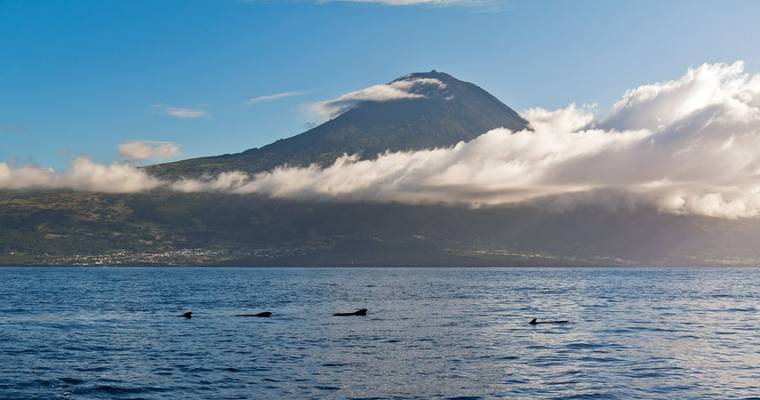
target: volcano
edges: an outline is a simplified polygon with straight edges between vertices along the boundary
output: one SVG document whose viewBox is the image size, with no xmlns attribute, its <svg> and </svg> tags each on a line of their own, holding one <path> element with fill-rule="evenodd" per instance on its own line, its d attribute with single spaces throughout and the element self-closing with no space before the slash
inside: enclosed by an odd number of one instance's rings
<svg viewBox="0 0 760 400">
<path fill-rule="evenodd" d="M 383 85 L 379 85 L 368 89 L 395 92 L 398 97 L 390 99 L 359 92 L 352 98 L 340 98 L 329 105 L 341 112 L 326 122 L 301 134 L 269 144 L 263 147 L 246 150 L 241 153 L 199 158 L 152 166 L 148 168 L 150 173 L 165 178 L 196 176 L 235 170 L 255 173 L 270 170 L 279 165 L 302 166 L 314 164 L 327 166 L 344 154 L 356 155 L 363 159 L 372 158 L 387 151 L 404 151 L 448 147 L 462 141 L 468 141 L 492 129 L 505 128 L 515 131 L 528 129 L 528 122 L 512 109 L 484 90 L 474 84 L 459 80 L 448 74 L 434 71 L 410 74 Z"/>
</svg>

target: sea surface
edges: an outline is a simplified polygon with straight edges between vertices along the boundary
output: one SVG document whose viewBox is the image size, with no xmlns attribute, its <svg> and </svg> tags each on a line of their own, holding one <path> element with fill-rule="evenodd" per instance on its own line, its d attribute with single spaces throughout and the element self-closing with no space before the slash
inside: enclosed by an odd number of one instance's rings
<svg viewBox="0 0 760 400">
<path fill-rule="evenodd" d="M 336 269 L 172 268 L 0 268 L 0 399 L 275 399 L 342 398 L 365 399 L 436 399 L 522 398 L 531 399 L 760 399 L 760 269 Z M 334 312 L 369 308 L 367 317 L 333 317 Z M 530 326 L 527 322 L 536 316 L 540 320 L 567 319 L 570 324 Z M 272 310 L 273 318 L 240 318 L 234 314 Z M 192 320 L 175 317 L 192 309 Z"/>
</svg>

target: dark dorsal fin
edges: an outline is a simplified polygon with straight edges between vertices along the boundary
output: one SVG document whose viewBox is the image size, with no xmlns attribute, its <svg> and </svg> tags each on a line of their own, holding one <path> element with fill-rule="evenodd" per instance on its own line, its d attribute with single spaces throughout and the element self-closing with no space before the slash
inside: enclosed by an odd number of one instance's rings
<svg viewBox="0 0 760 400">
<path fill-rule="evenodd" d="M 366 316 L 368 310 L 363 308 L 364 309 L 360 309 L 354 312 L 346 313 L 335 313 L 334 316 Z"/>
</svg>

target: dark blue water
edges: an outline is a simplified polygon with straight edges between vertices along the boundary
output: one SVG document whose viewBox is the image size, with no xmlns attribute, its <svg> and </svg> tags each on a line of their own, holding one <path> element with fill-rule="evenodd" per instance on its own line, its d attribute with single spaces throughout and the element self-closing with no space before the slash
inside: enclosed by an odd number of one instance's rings
<svg viewBox="0 0 760 400">
<path fill-rule="evenodd" d="M 329 398 L 589 398 L 612 399 L 760 398 L 760 269 L 308 269 L 66 268 L 44 269 L 0 268 L 0 399 L 202 399 Z M 532 327 L 526 323 L 533 317 L 570 319 L 571 325 Z M 331 317 L 335 311 L 351 311 L 361 306 L 371 310 L 367 317 Z M 273 319 L 235 318 L 233 314 L 273 310 Z M 174 317 L 185 309 L 194 311 L 192 321 Z"/>
</svg>

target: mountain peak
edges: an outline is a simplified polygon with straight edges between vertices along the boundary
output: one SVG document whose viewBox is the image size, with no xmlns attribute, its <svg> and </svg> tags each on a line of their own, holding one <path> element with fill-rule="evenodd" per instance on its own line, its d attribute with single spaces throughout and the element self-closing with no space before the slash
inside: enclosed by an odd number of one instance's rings
<svg viewBox="0 0 760 400">
<path fill-rule="evenodd" d="M 400 78 L 396 79 L 396 81 L 412 79 L 437 79 L 443 82 L 450 81 L 460 81 L 452 76 L 446 73 L 438 71 L 434 69 L 428 72 L 416 72 L 408 74 Z"/>
</svg>

